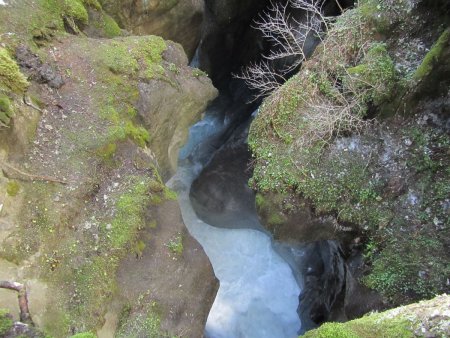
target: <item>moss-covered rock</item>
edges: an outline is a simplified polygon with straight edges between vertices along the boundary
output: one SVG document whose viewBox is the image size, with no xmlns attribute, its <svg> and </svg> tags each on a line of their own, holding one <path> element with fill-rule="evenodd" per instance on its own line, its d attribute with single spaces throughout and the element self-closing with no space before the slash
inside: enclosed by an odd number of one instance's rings
<svg viewBox="0 0 450 338">
<path fill-rule="evenodd" d="M 141 0 L 137 1 L 125 0 L 116 1 L 106 0 L 101 0 L 104 10 L 120 23 L 122 27 L 136 34 L 145 35 L 151 34 L 161 36 L 166 39 L 181 43 L 189 56 L 193 56 L 196 47 L 200 39 L 200 31 L 203 14 L 203 2 L 198 2 L 182 1 L 176 0 L 152 2 Z"/>
<path fill-rule="evenodd" d="M 88 13 L 83 3 L 79 0 L 64 0 L 63 7 L 64 15 L 66 15 L 72 18 L 76 21 L 85 26 L 88 22 Z"/>
<path fill-rule="evenodd" d="M 413 76 L 415 80 L 420 80 L 422 79 L 431 73 L 438 63 L 444 63 L 448 60 L 445 59 L 445 54 L 450 45 L 450 27 L 443 32 L 439 38 L 426 55 L 422 63 L 418 68 Z"/>
<path fill-rule="evenodd" d="M 7 90 L 17 93 L 21 93 L 25 92 L 29 84 L 27 80 L 21 72 L 17 64 L 11 57 L 8 52 L 5 48 L 0 47 L 0 89 Z M 2 108 L 5 108 L 6 101 L 4 96 L 2 101 L 3 101 Z"/>
<path fill-rule="evenodd" d="M 403 45 L 397 46 L 398 39 L 409 40 L 409 33 L 404 27 L 410 27 L 411 13 L 418 10 L 413 3 L 368 0 L 360 3 L 359 7 L 347 11 L 331 25 L 327 36 L 301 70 L 263 102 L 258 115 L 250 128 L 249 143 L 256 161 L 250 185 L 266 196 L 283 196 L 280 203 L 269 197 L 270 203 L 260 203 L 259 211 L 268 226 L 277 235 L 291 231 L 298 238 L 305 239 L 292 225 L 292 217 L 304 218 L 294 212 L 302 203 L 317 216 L 331 218 L 328 230 L 336 230 L 336 236 L 341 239 L 348 233 L 362 237 L 367 248 L 365 255 L 368 271 L 364 282 L 381 293 L 390 301 L 396 304 L 427 298 L 447 291 L 446 277 L 449 273 L 445 250 L 448 243 L 448 215 L 442 207 L 448 203 L 444 195 L 449 185 L 443 182 L 449 179 L 447 167 L 449 158 L 446 154 L 449 141 L 446 129 L 448 106 L 448 57 L 447 30 L 442 34 L 419 70 L 427 75 L 419 81 L 412 75 L 414 71 L 399 71 Z M 391 104 L 390 111 L 404 110 L 411 114 L 417 114 L 414 119 L 402 118 L 384 120 L 377 114 Z M 395 30 L 395 37 L 382 41 L 378 18 L 385 18 L 384 24 Z M 425 52 L 416 54 L 417 41 L 410 42 L 412 60 L 407 67 L 418 66 Z M 379 116 L 381 124 L 372 125 L 365 119 Z M 290 201 L 294 201 L 293 213 L 284 208 Z M 433 36 L 442 31 L 442 26 L 436 25 L 433 30 Z M 312 239 L 316 239 L 317 231 L 311 231 Z M 358 21 L 358 30 L 353 26 Z M 285 217 L 282 223 L 279 215 Z"/>
<path fill-rule="evenodd" d="M 11 119 L 13 116 L 13 111 L 12 107 L 11 102 L 8 96 L 1 94 L 0 95 L 0 122 L 5 126 L 9 126 Z"/>
<path fill-rule="evenodd" d="M 311 331 L 302 336 L 306 338 L 354 338 L 391 337 L 411 338 L 419 336 L 447 337 L 450 333 L 450 313 L 449 309 L 450 303 L 450 297 L 446 295 L 442 295 L 432 300 L 406 306 L 380 313 L 376 313 L 370 314 L 362 318 L 343 323 L 329 323 L 323 324 L 320 328 Z"/>
<path fill-rule="evenodd" d="M 66 184 L 51 183 L 40 180 L 32 184 L 31 177 L 10 170 L 11 176 L 20 179 L 20 192 L 12 185 L 7 200 L 12 202 L 4 203 L 2 217 L 20 226 L 2 234 L 1 257 L 20 264 L 39 252 L 39 258 L 33 261 L 33 277 L 45 282 L 55 299 L 52 309 L 42 309 L 42 316 L 34 317 L 38 325 L 54 336 L 66 336 L 71 332 L 94 330 L 103 323 L 108 304 L 118 290 L 117 273 L 122 259 L 131 254 L 132 264 L 127 265 L 127 271 L 140 271 L 135 265 L 136 253 L 141 262 L 154 252 L 148 250 L 148 238 L 137 238 L 148 224 L 153 224 L 151 232 L 162 231 L 155 227 L 154 215 L 164 202 L 177 197 L 164 186 L 158 173 L 159 167 L 168 167 L 168 145 L 176 128 L 186 128 L 198 118 L 209 101 L 217 92 L 205 76 L 194 77 L 181 47 L 155 36 L 108 39 L 94 39 L 78 36 L 66 36 L 62 33 L 56 46 L 42 48 L 36 53 L 43 59 L 51 57 L 54 67 L 60 70 L 66 84 L 58 89 L 58 95 L 48 87 L 32 82 L 26 101 L 28 105 L 18 100 L 13 104 L 17 121 L 11 127 L 18 128 L 25 123 L 30 115 L 44 112 L 45 120 L 41 120 L 25 149 L 14 153 L 8 145 L 14 141 L 2 142 L 11 136 L 7 127 L 0 130 L 2 157 L 12 155 L 9 161 L 21 160 L 12 164 L 26 172 L 43 176 L 50 175 L 67 179 Z M 144 125 L 138 112 L 139 86 L 155 84 L 173 88 L 181 100 L 165 94 L 158 108 L 148 113 L 163 118 L 168 111 L 174 116 L 167 121 L 168 129 L 162 132 L 157 125 Z M 194 270 L 215 279 L 204 255 L 198 255 L 198 250 L 189 249 L 169 260 L 164 269 L 169 265 L 176 265 L 174 271 L 184 266 L 184 256 L 194 255 L 202 261 Z M 164 244 L 182 232 L 184 241 L 178 247 L 191 248 L 196 245 L 179 221 L 176 230 L 164 225 L 169 238 L 157 249 L 172 254 Z M 198 332 L 202 332 L 209 305 L 197 301 L 196 315 L 199 319 Z M 54 18 L 60 18 L 63 7 L 55 7 L 43 12 Z M 160 285 L 168 284 L 165 273 L 159 273 L 157 280 Z M 187 123 L 182 126 L 177 116 L 187 112 Z M 179 106 L 188 105 L 180 112 L 171 106 L 174 100 Z M 161 317 L 174 329 L 175 325 L 164 313 Z M 168 307 L 173 307 L 163 294 L 160 301 Z M 156 158 L 153 144 L 157 145 L 162 159 Z M 40 1 L 36 6 L 35 16 L 44 8 Z M 136 289 L 142 292 L 149 289 L 146 283 Z M 200 84 L 191 91 L 186 83 Z M 20 5 L 10 8 L 13 17 Z M 176 204 L 172 204 L 167 215 L 172 215 Z M 5 193 L 8 188 L 6 178 L 2 183 Z M 12 106 L 4 99 L 2 108 Z M 183 299 L 195 297 L 183 292 Z M 7 92 L 6 97 L 11 99 L 16 96 Z M 179 278 L 172 273 L 171 277 L 174 282 Z M 160 217 L 158 225 L 167 223 Z M 96 5 L 85 5 L 92 11 Z M 198 278 L 193 270 L 191 279 Z M 215 291 L 215 283 L 211 283 L 211 290 Z M 3 9 L 0 5 L 0 18 Z M 190 104 L 194 99 L 196 106 Z"/>
</svg>

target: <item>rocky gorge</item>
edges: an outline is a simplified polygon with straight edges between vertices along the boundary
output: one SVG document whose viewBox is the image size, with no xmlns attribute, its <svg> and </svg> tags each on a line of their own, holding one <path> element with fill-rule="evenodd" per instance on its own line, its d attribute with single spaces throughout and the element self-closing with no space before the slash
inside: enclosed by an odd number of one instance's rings
<svg viewBox="0 0 450 338">
<path fill-rule="evenodd" d="M 169 1 L 23 0 L 0 2 L 0 129 L 1 145 L 0 280 L 21 282 L 26 286 L 32 319 L 19 321 L 16 293 L 0 288 L 0 332 L 0 336 L 109 337 L 293 337 L 306 332 L 307 337 L 446 337 L 450 329 L 447 296 L 353 321 L 369 312 L 407 304 L 448 292 L 449 162 L 449 7 L 445 1 L 317 1 L 327 21 L 323 36 L 308 35 L 303 50 L 308 57 L 288 74 L 267 97 L 253 100 L 256 93 L 240 75 L 243 68 L 262 61 L 277 48 L 254 26 L 272 5 L 267 1 Z M 278 1 L 295 25 L 305 21 L 305 9 L 289 7 L 293 2 Z M 275 71 L 296 60 L 289 59 L 273 64 Z M 360 121 L 357 127 L 347 121 Z"/>
</svg>

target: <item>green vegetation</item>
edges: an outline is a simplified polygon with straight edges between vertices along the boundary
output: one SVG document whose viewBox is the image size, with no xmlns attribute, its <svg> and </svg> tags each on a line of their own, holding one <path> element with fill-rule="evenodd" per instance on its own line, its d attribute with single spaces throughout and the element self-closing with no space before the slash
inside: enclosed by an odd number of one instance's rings
<svg viewBox="0 0 450 338">
<path fill-rule="evenodd" d="M 415 73 L 413 77 L 416 81 L 422 79 L 430 73 L 436 63 L 442 62 L 443 52 L 449 47 L 450 41 L 450 28 L 447 28 L 441 35 L 437 41 L 432 47 L 425 57 L 422 63 L 418 68 Z"/>
<path fill-rule="evenodd" d="M 129 51 L 126 44 L 122 43 L 119 41 L 112 41 L 112 42 L 104 44 L 100 46 L 99 54 L 102 57 L 99 57 L 99 61 L 105 64 L 108 69 L 112 72 L 116 74 L 133 75 L 138 71 L 138 62 Z"/>
<path fill-rule="evenodd" d="M 207 77 L 208 75 L 203 71 L 197 68 L 194 68 L 192 71 L 192 75 L 197 78 L 205 76 Z"/>
<path fill-rule="evenodd" d="M 79 333 L 72 336 L 69 338 L 97 338 L 97 335 L 94 334 L 89 332 L 84 332 L 86 333 Z"/>
<path fill-rule="evenodd" d="M 77 22 L 81 24 L 86 25 L 88 22 L 88 14 L 86 8 L 85 8 L 83 3 L 79 0 L 64 0 L 63 7 L 64 15 L 65 15 L 72 18 Z"/>
<path fill-rule="evenodd" d="M 134 250 L 136 254 L 137 259 L 138 258 L 142 257 L 143 252 L 146 246 L 145 242 L 141 240 L 138 240 L 136 243 Z"/>
<path fill-rule="evenodd" d="M 11 181 L 8 181 L 6 189 L 7 194 L 12 197 L 16 196 L 19 193 L 20 189 L 20 185 L 17 181 L 13 180 L 9 180 Z"/>
<path fill-rule="evenodd" d="M 346 323 L 325 323 L 318 329 L 310 331 L 301 337 L 310 338 L 369 338 L 373 337 L 386 338 L 396 337 L 401 338 L 414 338 L 411 327 L 411 323 L 407 319 L 385 318 L 381 315 L 374 314 Z"/>
<path fill-rule="evenodd" d="M 396 99 L 409 83 L 396 72 L 388 45 L 378 41 L 382 30 L 398 23 L 406 9 L 393 2 L 368 0 L 358 7 L 347 11 L 331 24 L 327 36 L 310 59 L 304 63 L 300 71 L 263 102 L 258 116 L 250 127 L 249 145 L 253 153 L 255 166 L 249 185 L 264 195 L 256 195 L 257 209 L 271 225 L 282 224 L 286 213 L 282 202 L 266 203 L 264 196 L 280 195 L 282 200 L 305 200 L 312 206 L 317 215 L 333 214 L 340 224 L 349 224 L 359 229 L 365 238 L 370 238 L 365 252 L 366 262 L 373 268 L 364 279 L 365 284 L 376 289 L 394 304 L 427 298 L 446 291 L 446 277 L 450 272 L 446 261 L 445 244 L 450 220 L 443 207 L 450 191 L 449 158 L 443 155 L 450 145 L 449 135 L 407 121 L 394 127 L 402 131 L 402 136 L 386 130 L 381 135 L 373 135 L 374 129 L 369 130 L 366 119 L 369 112 L 374 115 L 386 104 Z M 387 134 L 413 145 L 401 148 L 402 160 L 396 163 L 404 178 L 396 185 L 384 170 L 383 149 L 378 147 L 380 140 Z M 438 50 L 449 41 L 447 30 L 431 50 Z M 433 51 L 424 64 L 434 64 L 439 53 Z M 409 191 L 402 190 L 406 179 Z M 416 202 L 414 192 L 421 197 Z M 360 132 L 363 136 L 349 137 Z"/>
<path fill-rule="evenodd" d="M 183 244 L 183 237 L 179 233 L 175 238 L 171 239 L 166 245 L 171 252 L 171 253 L 175 254 L 179 256 L 182 255 L 184 249 Z"/>
<path fill-rule="evenodd" d="M 85 5 L 93 8 L 100 11 L 102 8 L 102 7 L 98 0 L 82 0 L 82 3 Z"/>
<path fill-rule="evenodd" d="M 365 56 L 362 60 L 362 63 L 354 67 L 347 69 L 347 73 L 351 76 L 344 79 L 346 81 L 344 85 L 348 85 L 349 89 L 356 93 L 367 92 L 366 96 L 362 99 L 367 102 L 372 102 L 377 105 L 381 104 L 381 103 L 392 95 L 394 87 L 396 84 L 396 74 L 393 61 L 388 54 L 385 45 L 381 43 L 374 43 L 368 50 Z"/>
<path fill-rule="evenodd" d="M 17 64 L 10 56 L 8 52 L 5 48 L 0 47 L 0 89 L 7 90 L 17 93 L 21 93 L 25 92 L 29 84 L 24 76 L 21 72 Z M 5 102 L 2 103 L 2 108 L 4 108 Z M 2 100 L 4 101 L 4 96 Z"/>
<path fill-rule="evenodd" d="M 102 28 L 104 33 L 107 38 L 113 38 L 121 35 L 122 33 L 121 29 L 113 18 L 106 14 L 102 15 L 103 21 L 101 29 Z"/>
<path fill-rule="evenodd" d="M 410 186 L 414 190 L 420 192 L 421 198 L 414 213 L 409 215 L 406 221 L 403 215 L 392 216 L 388 227 L 379 229 L 375 232 L 377 245 L 369 244 L 366 250 L 368 262 L 372 264 L 372 271 L 363 279 L 367 285 L 381 292 L 394 303 L 399 303 L 405 300 L 413 300 L 431 297 L 436 294 L 445 292 L 446 277 L 450 272 L 450 268 L 442 257 L 446 257 L 446 224 L 450 224 L 450 218 L 442 207 L 443 203 L 450 193 L 450 172 L 448 159 L 431 156 L 429 149 L 434 149 L 435 153 L 440 153 L 450 146 L 450 139 L 448 135 L 439 133 L 430 128 L 420 129 L 414 126 L 402 130 L 403 135 L 415 142 L 408 156 L 408 164 L 411 169 L 416 181 Z M 411 227 L 410 223 L 426 225 L 407 232 L 403 230 Z M 388 203 L 392 206 L 397 202 L 393 199 Z"/>
<path fill-rule="evenodd" d="M 122 312 L 121 318 L 119 324 L 119 328 L 115 335 L 116 337 L 127 338 L 139 337 L 158 338 L 174 338 L 170 334 L 161 328 L 161 324 L 162 310 L 159 304 L 155 300 L 148 299 L 148 301 L 144 295 L 139 298 L 139 302 L 133 306 L 140 310 L 135 313 L 133 312 L 133 308 L 130 306 L 126 306 Z"/>
<path fill-rule="evenodd" d="M 137 74 L 140 65 L 142 65 L 142 71 L 140 76 L 150 79 L 160 77 L 164 75 L 165 71 L 161 64 L 162 60 L 162 53 L 167 47 L 165 42 L 162 38 L 155 36 L 148 36 L 146 37 L 138 37 L 131 39 L 122 39 L 103 44 L 100 48 L 99 53 L 99 61 L 105 64 L 109 70 L 116 74 L 122 74 L 131 76 Z"/>
<path fill-rule="evenodd" d="M 96 95 L 99 99 L 97 103 L 100 117 L 109 123 L 107 132 L 101 142 L 96 141 L 96 153 L 105 158 L 111 158 L 116 150 L 116 144 L 128 138 L 135 142 L 139 146 L 143 147 L 150 141 L 150 135 L 148 131 L 136 123 L 136 111 L 135 106 L 139 94 L 134 83 L 140 78 L 148 78 L 153 77 L 155 70 L 161 69 L 161 75 L 165 72 L 162 66 L 162 53 L 167 47 L 163 39 L 155 36 L 139 37 L 115 39 L 107 41 L 103 41 L 97 49 L 92 51 L 91 56 L 96 67 L 102 75 L 99 80 L 104 85 L 96 89 Z"/>
<path fill-rule="evenodd" d="M 11 119 L 13 116 L 13 110 L 11 106 L 11 102 L 9 98 L 6 95 L 0 94 L 0 125 L 7 126 L 9 126 Z"/>
<path fill-rule="evenodd" d="M 105 107 L 103 112 L 101 112 L 101 116 L 110 121 L 112 124 L 108 129 L 108 143 L 104 151 L 104 155 L 109 155 L 115 151 L 115 147 L 111 146 L 116 142 L 129 138 L 135 142 L 138 146 L 144 147 L 149 140 L 150 136 L 148 132 L 145 128 L 135 125 L 131 120 L 134 116 L 132 113 L 131 117 L 129 112 L 124 116 L 120 116 L 120 114 L 116 111 L 114 107 Z"/>
<path fill-rule="evenodd" d="M 448 320 L 443 316 L 438 314 L 448 312 L 450 298 L 446 295 L 442 295 L 431 300 L 405 306 L 379 313 L 371 313 L 361 318 L 343 323 L 325 323 L 317 329 L 309 331 L 301 337 L 310 338 L 380 338 L 389 338 L 393 337 L 404 338 L 410 338 L 421 336 L 448 337 Z"/>
<path fill-rule="evenodd" d="M 13 321 L 11 316 L 8 310 L 4 309 L 0 309 L 0 335 L 4 335 L 11 329 L 13 325 Z"/>
<path fill-rule="evenodd" d="M 122 248 L 133 239 L 135 238 L 137 231 L 144 227 L 144 220 L 143 215 L 145 206 L 148 205 L 150 198 L 150 187 L 154 180 L 148 179 L 145 180 L 141 178 L 136 177 L 131 179 L 130 177 L 131 185 L 127 192 L 118 197 L 116 204 L 116 211 L 114 219 L 111 222 L 111 229 L 106 233 L 112 247 L 118 249 Z"/>
</svg>

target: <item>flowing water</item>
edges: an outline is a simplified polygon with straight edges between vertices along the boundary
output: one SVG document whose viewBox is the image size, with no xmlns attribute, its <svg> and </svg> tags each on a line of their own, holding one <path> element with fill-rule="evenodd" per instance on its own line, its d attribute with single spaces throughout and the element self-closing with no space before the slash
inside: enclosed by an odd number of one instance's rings
<svg viewBox="0 0 450 338">
<path fill-rule="evenodd" d="M 297 336 L 301 326 L 297 312 L 300 289 L 288 264 L 275 250 L 272 238 L 259 223 L 254 206 L 254 195 L 246 185 L 242 171 L 242 162 L 238 155 L 247 149 L 246 142 L 250 120 L 238 127 L 226 119 L 218 107 L 211 107 L 206 113 L 204 119 L 191 128 L 188 142 L 180 152 L 179 168 L 176 174 L 168 183 L 178 193 L 183 219 L 190 232 L 203 247 L 211 262 L 216 276 L 220 282 L 220 286 L 206 323 L 205 336 L 212 338 L 254 337 L 263 338 L 291 338 Z M 193 184 L 197 186 L 197 193 L 192 194 Z M 203 176 L 209 181 L 202 187 Z M 214 163 L 213 169 L 208 168 Z"/>
</svg>

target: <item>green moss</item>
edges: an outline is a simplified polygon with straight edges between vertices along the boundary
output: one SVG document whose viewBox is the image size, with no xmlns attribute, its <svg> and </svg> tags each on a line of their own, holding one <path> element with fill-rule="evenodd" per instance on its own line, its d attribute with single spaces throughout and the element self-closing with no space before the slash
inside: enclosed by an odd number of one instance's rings
<svg viewBox="0 0 450 338">
<path fill-rule="evenodd" d="M 259 193 L 257 193 L 255 197 L 255 203 L 257 208 L 259 209 L 264 208 L 265 203 L 265 199 L 263 194 Z"/>
<path fill-rule="evenodd" d="M 278 212 L 274 211 L 276 212 L 271 213 L 269 216 L 268 220 L 269 224 L 274 225 L 279 225 L 283 224 L 286 220 L 283 216 L 283 215 Z"/>
<path fill-rule="evenodd" d="M 161 324 L 162 311 L 160 306 L 155 300 L 145 300 L 145 304 L 137 304 L 140 309 L 137 313 L 133 313 L 133 308 L 127 309 L 126 318 L 123 316 L 116 334 L 117 337 L 131 338 L 136 337 L 161 338 L 169 338 L 174 336 L 169 334 L 168 332 L 162 329 Z"/>
<path fill-rule="evenodd" d="M 394 64 L 388 53 L 384 44 L 380 43 L 374 43 L 369 49 L 362 61 L 362 63 L 357 66 L 346 69 L 350 77 L 344 78 L 344 85 L 354 92 L 365 92 L 363 100 L 371 101 L 375 104 L 378 105 L 392 96 L 394 88 L 396 84 L 396 74 Z"/>
<path fill-rule="evenodd" d="M 450 267 L 442 261 L 442 257 L 446 256 L 444 241 L 434 234 L 421 231 L 423 233 L 415 234 L 406 234 L 402 236 L 395 235 L 387 242 L 379 253 L 372 255 L 372 269 L 368 275 L 364 278 L 364 283 L 371 288 L 376 289 L 392 302 L 396 304 L 402 302 L 406 294 L 408 299 L 412 300 L 428 298 L 445 291 L 446 276 L 450 273 Z"/>
<path fill-rule="evenodd" d="M 111 38 L 113 38 L 121 35 L 123 33 L 122 32 L 120 28 L 114 19 L 108 15 L 104 13 L 103 16 L 103 31 L 106 37 Z"/>
<path fill-rule="evenodd" d="M 197 68 L 194 68 L 192 71 L 192 75 L 197 78 L 201 77 L 208 76 L 205 72 Z"/>
<path fill-rule="evenodd" d="M 104 63 L 109 70 L 116 74 L 120 74 L 131 75 L 136 74 L 139 67 L 137 62 L 135 58 L 131 55 L 126 45 L 117 41 L 113 41 L 110 43 L 101 45 L 99 48 L 100 62 Z"/>
<path fill-rule="evenodd" d="M 445 62 L 448 60 L 442 60 L 443 52 L 449 47 L 450 39 L 450 28 L 447 28 L 441 35 L 437 41 L 426 55 L 424 59 L 421 64 L 416 71 L 413 77 L 416 80 L 421 80 L 431 72 L 436 64 L 440 62 Z"/>
<path fill-rule="evenodd" d="M 145 242 L 142 241 L 142 240 L 138 240 L 136 244 L 134 250 L 136 254 L 136 255 L 139 259 L 141 257 L 146 246 Z"/>
<path fill-rule="evenodd" d="M 99 11 L 103 8 L 102 7 L 98 0 L 81 0 L 84 5 L 91 7 Z"/>
<path fill-rule="evenodd" d="M 16 63 L 10 56 L 6 49 L 0 47 L 0 89 L 2 88 L 8 90 L 10 90 L 17 93 L 21 93 L 25 92 L 29 84 Z"/>
<path fill-rule="evenodd" d="M 14 112 L 13 111 L 10 100 L 9 100 L 8 96 L 1 94 L 0 95 L 0 125 L 2 124 L 6 126 L 9 126 L 12 117 Z"/>
<path fill-rule="evenodd" d="M 165 69 L 161 66 L 162 58 L 162 54 L 164 50 L 166 50 L 167 46 L 165 42 L 161 37 L 151 36 L 135 50 L 135 57 L 140 60 L 144 62 L 145 67 L 145 71 L 144 76 L 149 79 L 161 78 L 165 78 Z"/>
<path fill-rule="evenodd" d="M 160 205 L 163 201 L 163 199 L 158 195 L 152 195 L 150 199 L 150 203 L 153 205 Z"/>
<path fill-rule="evenodd" d="M 20 186 L 18 182 L 14 180 L 10 180 L 7 185 L 7 186 L 6 190 L 8 195 L 12 197 L 16 196 L 20 190 Z"/>
<path fill-rule="evenodd" d="M 305 334 L 303 337 L 308 338 L 362 338 L 357 335 L 350 329 L 345 324 L 339 323 L 324 323 L 319 329 L 313 330 Z"/>
<path fill-rule="evenodd" d="M 410 338 L 414 337 L 411 326 L 411 323 L 406 319 L 400 317 L 393 318 L 385 317 L 380 314 L 372 314 L 362 318 L 344 323 L 325 323 L 317 329 L 308 332 L 301 337 L 310 338 L 371 338 L 375 337 L 380 338 L 389 338 L 393 337 L 404 338 Z"/>
<path fill-rule="evenodd" d="M 110 121 L 112 125 L 108 129 L 108 144 L 110 144 L 129 138 L 135 142 L 138 146 L 144 147 L 149 140 L 150 136 L 148 132 L 145 128 L 135 125 L 130 119 L 128 114 L 121 114 L 112 106 L 106 106 L 100 114 L 102 117 Z M 114 150 L 110 145 L 106 150 Z"/>
<path fill-rule="evenodd" d="M 117 147 L 116 143 L 107 143 L 107 144 L 101 147 L 97 150 L 97 154 L 103 158 L 106 159 L 111 159 L 114 155 L 117 149 Z"/>
<path fill-rule="evenodd" d="M 139 68 L 141 68 L 141 76 L 147 78 L 159 78 L 164 76 L 165 71 L 161 64 L 163 51 L 168 47 L 162 38 L 155 36 L 148 36 L 146 37 L 137 37 L 132 39 L 116 40 L 110 43 L 105 44 L 100 47 L 99 61 L 105 64 L 114 74 L 137 75 Z"/>
<path fill-rule="evenodd" d="M 9 97 L 5 95 L 1 94 L 0 95 L 0 111 L 7 113 L 11 113 L 12 112 L 11 103 Z"/>
<path fill-rule="evenodd" d="M 98 336 L 93 333 L 89 332 L 85 332 L 83 333 L 79 333 L 72 336 L 69 338 L 95 338 Z"/>
<path fill-rule="evenodd" d="M 14 321 L 13 323 L 12 317 L 7 309 L 0 309 L 0 335 L 6 335 L 6 333 L 12 328 Z"/>
<path fill-rule="evenodd" d="M 164 196 L 166 200 L 177 200 L 178 197 L 176 192 L 166 187 L 165 186 L 164 192 Z"/>
<path fill-rule="evenodd" d="M 76 298 L 71 301 L 76 301 L 69 309 L 70 318 L 74 321 L 81 320 L 86 323 L 87 322 L 94 323 L 101 318 L 104 305 L 110 298 L 115 288 L 115 274 L 118 264 L 118 254 L 113 254 L 109 257 L 101 256 L 97 256 L 90 259 L 86 259 L 77 269 L 73 271 L 69 278 L 76 287 L 75 292 Z"/>
<path fill-rule="evenodd" d="M 64 9 L 64 15 L 68 16 L 72 18 L 77 22 L 81 24 L 86 25 L 88 22 L 88 13 L 83 3 L 79 0 L 64 0 L 63 11 Z"/>
<path fill-rule="evenodd" d="M 361 14 L 362 18 L 366 21 L 370 23 L 374 30 L 379 33 L 384 34 L 388 33 L 391 26 L 391 22 L 392 18 L 388 14 L 396 9 L 390 7 L 385 1 L 381 0 L 364 0 L 363 2 L 362 0 L 358 9 Z"/>
<path fill-rule="evenodd" d="M 101 10 L 99 17 L 93 22 L 91 22 L 92 26 L 97 30 L 100 31 L 103 36 L 108 38 L 112 38 L 117 37 L 122 35 L 122 31 L 115 20 L 110 16 L 104 12 L 102 11 Z"/>
<path fill-rule="evenodd" d="M 132 184 L 126 193 L 123 194 L 117 199 L 115 216 L 111 223 L 111 230 L 108 234 L 112 246 L 116 248 L 121 248 L 132 240 L 133 240 L 138 230 L 144 228 L 144 211 L 150 200 L 149 191 L 149 179 L 131 178 Z"/>
</svg>

